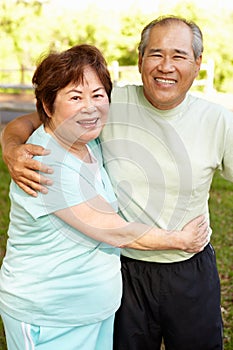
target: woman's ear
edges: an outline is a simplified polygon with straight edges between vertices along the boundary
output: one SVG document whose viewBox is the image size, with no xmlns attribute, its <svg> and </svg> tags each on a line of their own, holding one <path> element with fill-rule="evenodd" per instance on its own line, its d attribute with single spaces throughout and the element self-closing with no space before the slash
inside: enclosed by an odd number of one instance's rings
<svg viewBox="0 0 233 350">
<path fill-rule="evenodd" d="M 42 103 L 44 110 L 49 118 L 52 118 L 52 114 L 51 113 L 44 102 L 44 100 Z"/>
</svg>

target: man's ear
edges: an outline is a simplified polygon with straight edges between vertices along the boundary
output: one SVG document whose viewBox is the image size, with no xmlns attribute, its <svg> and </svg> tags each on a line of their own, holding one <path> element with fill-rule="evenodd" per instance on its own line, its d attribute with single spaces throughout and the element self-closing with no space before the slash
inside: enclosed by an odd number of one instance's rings
<svg viewBox="0 0 233 350">
<path fill-rule="evenodd" d="M 198 76 L 201 66 L 202 60 L 202 55 L 200 56 L 196 59 L 196 78 Z"/>
<path fill-rule="evenodd" d="M 139 52 L 138 57 L 138 69 L 141 74 L 142 59 L 142 56 Z"/>
</svg>

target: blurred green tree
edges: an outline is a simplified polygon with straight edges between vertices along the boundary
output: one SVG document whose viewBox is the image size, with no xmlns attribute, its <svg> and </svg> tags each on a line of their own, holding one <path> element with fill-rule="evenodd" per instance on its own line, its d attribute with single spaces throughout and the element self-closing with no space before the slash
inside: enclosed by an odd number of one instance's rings
<svg viewBox="0 0 233 350">
<path fill-rule="evenodd" d="M 9 0 L 2 0 L 0 3 L 0 17 L 1 39 L 6 44 L 2 46 L 2 55 L 4 55 L 4 47 L 5 49 L 5 58 L 8 59 L 11 53 L 15 57 L 20 68 L 21 75 L 20 78 L 20 83 L 25 83 L 25 69 L 28 64 L 31 64 L 31 60 L 33 53 L 33 43 L 41 41 L 40 35 L 40 31 L 35 31 L 35 26 L 40 27 L 41 25 L 40 20 L 43 8 L 43 1 Z"/>
<path fill-rule="evenodd" d="M 126 13 L 100 9 L 94 2 L 85 9 L 75 9 L 71 6 L 65 9 L 58 6 L 50 7 L 51 0 L 38 1 L 28 0 L 0 0 L 0 45 L 1 49 L 0 64 L 1 68 L 11 68 L 17 66 L 21 71 L 20 83 L 25 83 L 25 67 L 34 67 L 37 58 L 43 53 L 51 49 L 65 49 L 73 45 L 84 43 L 94 44 L 103 52 L 107 62 L 111 65 L 113 61 L 117 61 L 121 65 L 137 65 L 137 48 L 140 38 L 140 32 L 147 23 L 159 15 L 164 13 L 165 3 L 161 1 L 156 13 L 145 13 L 133 8 Z M 180 1 L 175 6 L 171 4 L 169 13 L 175 14 L 193 20 L 199 24 L 204 34 L 204 63 L 209 59 L 213 59 L 215 63 L 215 87 L 218 91 L 227 92 L 233 92 L 233 57 L 231 45 L 231 38 L 233 30 L 233 14 L 222 7 L 216 9 L 213 5 L 205 11 L 191 1 L 186 2 Z M 18 82 L 17 78 L 12 76 L 11 81 Z M 28 77 L 26 82 L 30 81 Z"/>
<path fill-rule="evenodd" d="M 209 59 L 213 59 L 215 64 L 215 72 L 214 85 L 216 90 L 220 92 L 233 92 L 233 82 L 232 78 L 233 72 L 233 52 L 231 44 L 233 28 L 233 14 L 219 3 L 219 7 L 209 6 L 207 11 L 191 2 L 180 2 L 175 6 L 173 8 L 172 13 L 194 21 L 199 25 L 203 33 L 204 41 L 204 48 L 203 59 L 205 63 Z"/>
</svg>

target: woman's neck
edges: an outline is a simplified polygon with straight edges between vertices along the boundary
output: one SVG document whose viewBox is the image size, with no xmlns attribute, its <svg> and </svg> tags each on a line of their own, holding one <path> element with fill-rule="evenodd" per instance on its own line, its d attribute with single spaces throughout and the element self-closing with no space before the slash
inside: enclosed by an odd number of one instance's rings
<svg viewBox="0 0 233 350">
<path fill-rule="evenodd" d="M 71 144 L 65 140 L 58 137 L 57 136 L 49 127 L 44 127 L 45 131 L 49 134 L 64 148 L 69 152 L 84 162 L 88 163 L 92 163 L 93 161 L 86 143 L 82 142 L 77 142 L 79 141 L 74 142 Z"/>
</svg>

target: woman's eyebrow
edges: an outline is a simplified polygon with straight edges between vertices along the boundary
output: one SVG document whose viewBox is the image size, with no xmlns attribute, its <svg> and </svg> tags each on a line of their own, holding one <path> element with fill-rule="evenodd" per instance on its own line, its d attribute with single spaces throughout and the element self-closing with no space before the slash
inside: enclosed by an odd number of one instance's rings
<svg viewBox="0 0 233 350">
<path fill-rule="evenodd" d="M 72 88 L 65 93 L 67 94 L 74 92 L 72 93 L 78 93 L 82 94 L 82 91 L 77 89 L 78 88 Z M 94 93 L 99 91 L 100 90 L 105 90 L 103 86 L 99 86 L 101 87 L 98 87 L 92 91 Z"/>
</svg>

